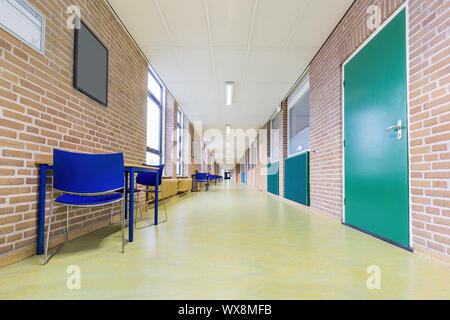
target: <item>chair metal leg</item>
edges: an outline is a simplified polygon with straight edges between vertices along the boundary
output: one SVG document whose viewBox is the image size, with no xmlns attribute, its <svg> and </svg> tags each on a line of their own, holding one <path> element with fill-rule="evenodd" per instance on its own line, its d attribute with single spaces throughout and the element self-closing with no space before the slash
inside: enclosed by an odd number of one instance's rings
<svg viewBox="0 0 450 320">
<path fill-rule="evenodd" d="M 168 220 L 168 218 L 166 208 L 166 203 L 165 205 L 166 200 L 164 196 L 162 188 L 161 187 L 161 192 L 163 197 L 163 201 L 164 209 L 166 218 L 163 222 L 162 220 L 161 223 L 169 221 Z"/>
<path fill-rule="evenodd" d="M 70 206 L 67 206 L 66 213 L 66 241 L 70 240 L 69 239 L 69 210 Z"/>
<path fill-rule="evenodd" d="M 115 207 L 115 203 L 113 203 L 112 207 L 113 205 L 113 207 L 111 211 L 110 218 L 110 225 L 114 224 L 113 223 L 113 216 Z"/>
<path fill-rule="evenodd" d="M 163 193 L 162 188 L 158 191 L 162 194 L 162 200 L 164 208 L 165 214 L 165 220 L 164 220 L 158 223 L 163 223 L 168 221 L 168 218 L 166 206 L 165 202 L 166 200 Z M 140 227 L 136 227 L 136 229 L 143 229 L 152 226 L 156 225 L 153 223 Z"/>
<path fill-rule="evenodd" d="M 49 239 L 51 230 L 51 221 L 53 213 L 53 209 L 54 191 L 52 186 L 51 197 L 51 202 L 50 207 L 49 220 L 47 233 L 47 237 L 44 256 L 44 265 L 48 263 L 47 256 L 49 243 Z"/>
<path fill-rule="evenodd" d="M 136 207 L 136 211 L 134 215 L 134 228 L 136 228 L 136 225 L 138 217 L 137 212 L 138 214 L 138 208 L 139 204 L 136 204 L 135 209 Z M 138 197 L 137 194 L 139 194 L 135 192 L 134 202 L 136 203 L 136 198 Z"/>
<path fill-rule="evenodd" d="M 144 219 L 143 218 L 143 211 L 141 206 L 139 197 L 139 193 L 136 193 L 137 198 L 137 202 L 136 211 L 134 222 L 135 223 L 135 227 L 136 229 L 138 217 L 138 213 L 140 213 L 140 220 Z"/>
<path fill-rule="evenodd" d="M 125 207 L 126 207 L 125 203 L 125 199 L 123 199 L 122 202 L 122 222 L 121 226 L 122 240 L 122 253 L 124 253 L 125 245 Z"/>
</svg>

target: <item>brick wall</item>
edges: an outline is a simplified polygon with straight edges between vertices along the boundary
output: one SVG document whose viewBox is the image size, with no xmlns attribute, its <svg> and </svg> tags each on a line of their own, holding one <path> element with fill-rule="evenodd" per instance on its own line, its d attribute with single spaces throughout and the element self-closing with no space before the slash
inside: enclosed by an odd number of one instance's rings
<svg viewBox="0 0 450 320">
<path fill-rule="evenodd" d="M 46 16 L 46 33 L 45 54 L 41 55 L 0 28 L 0 232 L 0 258 L 24 248 L 34 253 L 36 238 L 38 183 L 38 171 L 34 162 L 40 160 L 52 160 L 52 148 L 74 151 L 99 153 L 124 151 L 126 162 L 140 163 L 145 161 L 146 141 L 146 107 L 147 63 L 104 1 L 58 0 L 43 1 L 28 0 Z M 105 108 L 73 88 L 73 63 L 74 31 L 66 28 L 66 8 L 73 3 L 81 6 L 83 20 L 109 49 L 109 105 Z M 71 210 L 70 225 L 71 230 L 93 226 L 109 219 L 110 206 L 96 209 Z M 65 223 L 62 217 L 55 216 L 55 230 L 52 236 L 63 233 Z M 56 206 L 55 213 L 65 212 L 65 208 Z M 51 179 L 49 177 L 47 194 L 49 200 Z"/>
<path fill-rule="evenodd" d="M 200 172 L 201 168 L 200 159 L 195 159 L 195 156 L 193 152 L 194 150 L 191 151 L 190 158 L 189 171 L 189 176 L 196 173 L 195 172 L 196 170 Z M 199 134 L 195 132 L 194 126 L 193 123 L 189 123 L 189 127 L 190 139 L 196 143 L 197 147 L 198 147 L 200 142 L 200 138 Z M 192 142 L 189 143 L 192 145 Z M 200 154 L 199 152 L 199 156 L 200 158 Z"/>
<path fill-rule="evenodd" d="M 258 136 L 259 146 L 259 154 L 258 158 L 259 164 L 259 175 L 260 187 L 261 191 L 266 192 L 267 190 L 267 174 L 266 176 L 268 159 L 267 155 L 268 149 L 267 143 L 268 141 L 267 137 L 268 135 L 267 126 L 268 125 L 264 126 L 262 130 L 261 129 Z"/>
<path fill-rule="evenodd" d="M 240 183 L 241 181 L 241 165 L 238 163 L 237 162 L 234 172 L 234 179 L 236 183 Z"/>
<path fill-rule="evenodd" d="M 409 2 L 410 22 L 409 28 L 410 92 L 410 158 L 411 174 L 410 172 L 413 229 L 412 234 L 415 249 L 427 248 L 439 254 L 450 256 L 450 175 L 450 97 L 449 93 L 450 73 L 450 2 L 442 0 L 435 0 L 421 1 L 415 0 Z"/>
<path fill-rule="evenodd" d="M 280 124 L 279 135 L 279 192 L 279 196 L 284 197 L 284 161 L 287 157 L 287 126 L 288 128 L 287 121 L 288 107 L 287 100 L 284 100 L 281 104 Z"/>
<path fill-rule="evenodd" d="M 366 23 L 367 11 L 368 6 L 375 4 L 380 5 L 382 10 L 382 21 L 386 20 L 400 5 L 404 1 L 388 0 L 357 0 L 310 64 L 310 138 L 311 160 L 310 174 L 311 194 L 311 207 L 326 213 L 337 216 L 342 216 L 342 200 L 343 196 L 342 175 L 342 154 L 341 89 L 341 67 L 344 61 L 367 39 L 372 32 L 368 28 Z"/>
<path fill-rule="evenodd" d="M 410 143 L 412 224 L 413 228 L 411 235 L 414 249 L 447 261 L 450 254 L 450 159 L 449 145 L 450 137 L 450 119 L 449 70 L 450 59 L 449 38 L 450 2 L 442 0 L 409 0 L 409 9 L 410 93 L 409 102 L 411 139 Z M 341 69 L 343 63 L 372 33 L 365 22 L 368 16 L 367 7 L 374 4 L 381 6 L 382 23 L 405 1 L 402 0 L 357 0 L 324 44 L 310 64 L 310 123 L 311 165 L 311 208 L 342 218 L 343 187 L 342 182 L 342 138 Z M 287 136 L 282 127 L 287 123 L 283 115 L 280 132 L 280 191 L 283 195 L 284 176 L 282 159 L 286 158 Z M 263 127 L 267 130 L 267 142 L 263 149 L 270 158 L 270 122 Z"/>
<path fill-rule="evenodd" d="M 165 139 L 164 151 L 165 159 L 165 163 L 164 176 L 169 177 L 176 178 L 177 146 L 177 119 L 178 107 L 177 103 L 173 97 L 167 89 L 165 92 L 166 96 L 165 111 L 165 133 L 164 131 Z"/>
<path fill-rule="evenodd" d="M 449 2 L 438 0 L 429 1 L 411 0 L 409 6 L 410 95 L 409 99 L 410 123 L 410 158 L 411 170 L 410 174 L 411 188 L 412 222 L 413 229 L 411 234 L 414 250 L 423 251 L 441 258 L 450 254 L 450 193 L 448 189 L 450 176 L 449 147 L 450 134 L 449 115 L 449 47 Z M 367 15 L 366 10 L 370 4 L 379 4 L 382 9 L 383 21 L 393 13 L 403 2 L 399 0 L 367 1 L 360 0 L 355 3 L 312 62 L 310 68 L 311 103 L 310 112 L 311 138 L 311 208 L 342 217 L 342 158 L 341 87 L 341 64 L 372 34 L 362 22 Z"/>
<path fill-rule="evenodd" d="M 190 178 L 190 173 L 191 153 L 191 141 L 190 126 L 190 122 L 186 115 L 184 113 L 183 122 L 183 176 L 189 176 Z"/>
</svg>

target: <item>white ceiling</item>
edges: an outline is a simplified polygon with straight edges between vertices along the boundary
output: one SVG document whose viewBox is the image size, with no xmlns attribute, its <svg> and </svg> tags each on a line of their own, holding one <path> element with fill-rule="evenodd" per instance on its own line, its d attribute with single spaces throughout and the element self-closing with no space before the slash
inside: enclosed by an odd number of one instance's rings
<svg viewBox="0 0 450 320">
<path fill-rule="evenodd" d="M 183 110 L 191 121 L 202 120 L 204 128 L 216 128 L 223 130 L 226 124 L 231 124 L 235 128 L 260 128 L 268 119 L 350 6 L 354 0 L 108 0 Z M 234 106 L 225 106 L 224 81 L 235 81 Z"/>
</svg>

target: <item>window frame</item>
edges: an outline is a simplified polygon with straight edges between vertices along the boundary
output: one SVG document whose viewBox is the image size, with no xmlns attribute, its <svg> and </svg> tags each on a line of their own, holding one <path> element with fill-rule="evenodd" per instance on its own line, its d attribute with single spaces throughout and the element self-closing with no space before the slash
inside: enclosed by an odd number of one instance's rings
<svg viewBox="0 0 450 320">
<path fill-rule="evenodd" d="M 151 75 L 160 88 L 160 96 L 159 100 L 155 96 L 149 89 L 147 85 L 147 97 L 151 99 L 160 110 L 159 123 L 159 150 L 152 148 L 148 145 L 148 140 L 146 143 L 146 153 L 151 153 L 158 156 L 160 160 L 159 163 L 161 166 L 162 162 L 162 157 L 163 153 L 162 146 L 162 139 L 163 127 L 162 129 L 163 120 L 162 122 L 164 107 L 163 109 L 164 92 L 164 88 L 161 81 L 157 78 L 154 72 L 148 67 L 148 75 Z M 148 111 L 148 104 L 147 106 L 147 113 Z"/>
<path fill-rule="evenodd" d="M 287 122 L 287 157 L 290 158 L 304 153 L 310 151 L 310 148 L 299 151 L 293 152 L 295 153 L 290 153 L 291 146 L 290 131 L 291 127 L 290 122 L 290 111 L 295 104 L 308 92 L 310 92 L 310 85 L 309 72 L 307 71 L 303 76 L 297 87 L 293 93 L 288 99 Z M 310 108 L 310 104 L 308 102 L 308 108 Z"/>
<path fill-rule="evenodd" d="M 177 137 L 177 176 L 183 176 L 183 127 L 184 115 L 181 109 L 178 106 L 177 117 L 177 128 L 178 132 Z"/>
<path fill-rule="evenodd" d="M 270 123 L 270 163 L 278 162 L 280 159 L 279 150 L 280 146 L 280 142 L 278 137 L 278 154 L 276 159 L 273 158 L 273 145 L 274 147 L 273 138 L 273 130 L 274 132 L 273 124 L 276 118 L 280 116 L 281 116 L 281 112 L 282 111 L 278 112 L 271 118 Z M 276 130 L 280 130 L 281 129 L 279 128 Z M 280 127 L 280 123 L 279 122 L 279 127 Z"/>
</svg>

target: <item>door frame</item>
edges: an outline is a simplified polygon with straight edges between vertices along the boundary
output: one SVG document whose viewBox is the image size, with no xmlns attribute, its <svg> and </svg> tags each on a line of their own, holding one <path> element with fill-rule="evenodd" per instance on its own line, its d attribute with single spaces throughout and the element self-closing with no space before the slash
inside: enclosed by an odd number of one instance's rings
<svg viewBox="0 0 450 320">
<path fill-rule="evenodd" d="M 410 81 L 409 58 L 409 0 L 405 0 L 405 2 L 380 25 L 344 62 L 341 68 L 341 91 L 342 95 L 341 99 L 342 111 L 341 109 L 342 132 L 342 145 L 343 149 L 342 156 L 342 183 L 343 187 L 342 206 L 343 210 L 342 217 L 342 223 L 346 225 L 345 215 L 346 211 L 345 198 L 345 89 L 344 85 L 345 79 L 345 66 L 376 36 L 403 10 L 405 10 L 406 26 L 405 25 L 406 51 L 406 83 L 407 91 L 406 89 L 407 127 L 407 147 L 408 152 L 407 156 L 408 166 L 408 202 L 409 213 L 408 211 L 409 219 L 409 246 L 412 250 L 412 212 L 411 189 L 411 180 L 410 143 L 411 140 L 409 127 L 410 113 L 409 85 Z M 395 243 L 371 233 L 366 232 L 376 237 L 393 244 L 400 246 Z"/>
</svg>

